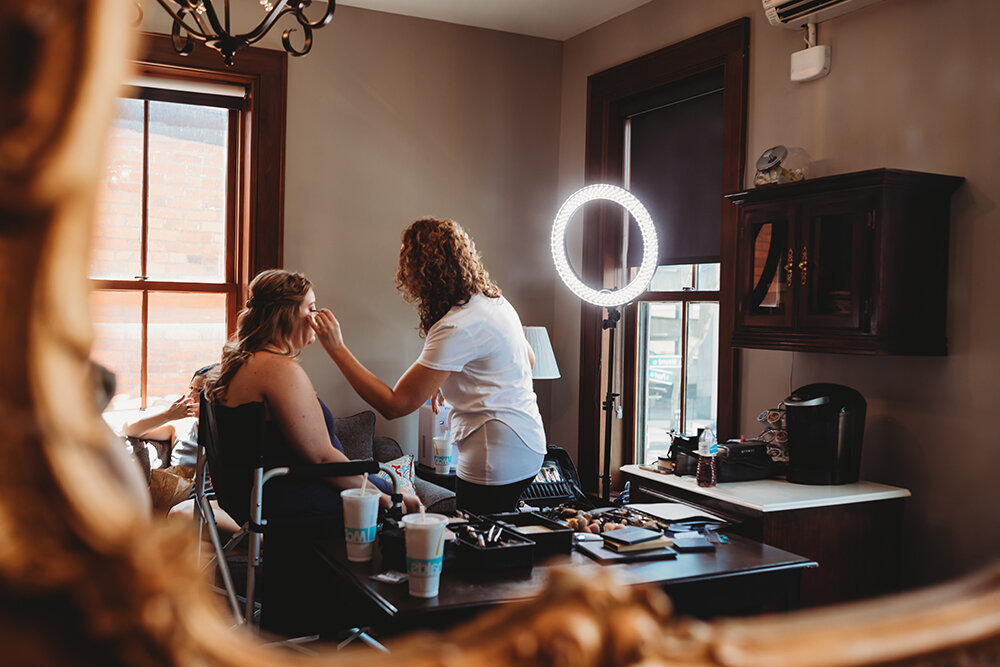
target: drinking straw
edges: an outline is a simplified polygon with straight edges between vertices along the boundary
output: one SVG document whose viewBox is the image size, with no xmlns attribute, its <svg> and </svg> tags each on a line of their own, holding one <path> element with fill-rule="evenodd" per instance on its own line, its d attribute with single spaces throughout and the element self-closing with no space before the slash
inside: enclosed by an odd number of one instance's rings
<svg viewBox="0 0 1000 667">
<path fill-rule="evenodd" d="M 366 472 L 363 476 L 363 483 L 361 489 L 361 495 L 365 495 L 366 494 L 366 490 L 368 478 L 368 473 Z"/>
<path fill-rule="evenodd" d="M 425 509 L 423 505 L 420 506 L 420 511 L 421 523 L 425 523 L 426 521 L 425 513 Z"/>
</svg>

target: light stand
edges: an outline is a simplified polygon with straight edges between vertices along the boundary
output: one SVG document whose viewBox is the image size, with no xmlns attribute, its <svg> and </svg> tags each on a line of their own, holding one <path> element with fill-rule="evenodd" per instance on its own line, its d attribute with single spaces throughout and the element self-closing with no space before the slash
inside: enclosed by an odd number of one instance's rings
<svg viewBox="0 0 1000 667">
<path fill-rule="evenodd" d="M 570 290 L 584 301 L 607 309 L 608 317 L 602 321 L 602 329 L 609 329 L 609 352 L 606 397 L 602 405 L 605 412 L 605 443 L 603 467 L 599 477 L 603 480 L 602 498 L 609 501 L 611 481 L 611 442 L 613 413 L 615 409 L 615 398 L 620 395 L 613 391 L 614 367 L 614 343 L 616 326 L 621 317 L 618 307 L 634 300 L 645 291 L 654 274 L 658 258 L 658 243 L 655 227 L 649 213 L 637 198 L 626 190 L 617 186 L 607 184 L 587 185 L 571 195 L 560 208 L 554 220 L 550 242 L 554 263 L 560 277 Z M 643 245 L 643 255 L 639 270 L 631 281 L 623 288 L 614 290 L 592 288 L 583 283 L 570 264 L 566 246 L 566 233 L 570 218 L 582 205 L 594 200 L 607 200 L 618 204 L 625 208 L 638 223 Z"/>
<path fill-rule="evenodd" d="M 620 394 L 613 392 L 615 331 L 617 324 L 622 315 L 616 306 L 607 307 L 608 317 L 602 321 L 602 330 L 609 330 L 607 376 L 607 390 L 602 407 L 605 412 L 603 469 L 602 478 L 603 482 L 602 491 L 602 498 L 606 501 L 610 501 L 611 476 L 610 472 L 611 464 L 611 450 L 613 415 L 615 406 L 615 399 Z"/>
</svg>

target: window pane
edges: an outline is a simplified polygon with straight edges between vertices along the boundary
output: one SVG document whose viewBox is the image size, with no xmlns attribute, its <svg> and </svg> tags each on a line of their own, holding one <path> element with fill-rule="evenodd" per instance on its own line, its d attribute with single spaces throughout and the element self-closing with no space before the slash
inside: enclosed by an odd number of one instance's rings
<svg viewBox="0 0 1000 667">
<path fill-rule="evenodd" d="M 147 274 L 151 279 L 190 282 L 223 282 L 225 277 L 228 110 L 176 103 L 150 102 L 149 171 L 149 251 Z"/>
<path fill-rule="evenodd" d="M 131 99 L 119 99 L 117 113 L 111 128 L 107 143 L 107 167 L 98 191 L 96 217 L 89 274 L 92 278 L 131 279 L 140 273 L 140 242 L 142 211 L 143 137 L 143 101 Z"/>
<path fill-rule="evenodd" d="M 693 288 L 693 265 L 663 265 L 656 268 L 652 279 L 648 288 L 649 291 L 680 291 L 686 288 L 690 289 Z"/>
<path fill-rule="evenodd" d="M 644 390 L 640 394 L 644 403 L 639 413 L 644 416 L 644 423 L 640 424 L 640 460 L 647 463 L 660 455 L 665 455 L 670 443 L 668 433 L 672 430 L 681 431 L 680 418 L 680 402 L 682 314 L 682 303 L 678 302 L 641 303 L 640 316 L 644 321 L 645 336 L 640 341 L 640 371 L 642 375 L 640 385 L 644 385 Z"/>
<path fill-rule="evenodd" d="M 90 300 L 93 317 L 95 338 L 91 355 L 93 359 L 113 371 L 116 377 L 116 394 L 107 410 L 134 409 L 140 407 L 141 351 L 141 292 L 128 292 L 93 291 Z"/>
<path fill-rule="evenodd" d="M 695 433 L 699 427 L 710 427 L 716 432 L 717 379 L 718 375 L 718 338 L 719 306 L 717 302 L 691 302 L 688 306 L 688 340 L 686 360 L 687 372 L 684 433 Z"/>
<path fill-rule="evenodd" d="M 696 289 L 700 291 L 720 291 L 720 277 L 721 271 L 719 262 L 712 264 L 701 264 L 697 265 L 697 285 Z"/>
<path fill-rule="evenodd" d="M 226 336 L 226 295 L 210 293 L 175 293 L 151 292 L 149 298 L 149 314 L 147 390 L 147 404 L 152 405 L 156 399 L 185 393 L 194 371 L 219 359 Z"/>
</svg>

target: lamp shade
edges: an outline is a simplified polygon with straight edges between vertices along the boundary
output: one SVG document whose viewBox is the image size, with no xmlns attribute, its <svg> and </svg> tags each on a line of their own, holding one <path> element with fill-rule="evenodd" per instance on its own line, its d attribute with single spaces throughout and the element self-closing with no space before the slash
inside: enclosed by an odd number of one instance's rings
<svg viewBox="0 0 1000 667">
<path fill-rule="evenodd" d="M 546 328 L 542 326 L 523 326 L 525 336 L 535 356 L 535 364 L 532 370 L 532 379 L 555 379 L 561 377 Z"/>
</svg>

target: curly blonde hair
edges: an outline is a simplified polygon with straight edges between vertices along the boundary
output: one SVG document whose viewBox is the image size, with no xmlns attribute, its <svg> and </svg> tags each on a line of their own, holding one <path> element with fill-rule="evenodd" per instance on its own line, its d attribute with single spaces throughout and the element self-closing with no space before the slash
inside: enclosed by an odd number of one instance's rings
<svg viewBox="0 0 1000 667">
<path fill-rule="evenodd" d="M 452 220 L 427 217 L 416 220 L 403 231 L 399 262 L 395 278 L 396 287 L 407 301 L 416 306 L 420 319 L 419 331 L 422 335 L 454 306 L 466 304 L 472 296 L 478 294 L 493 298 L 501 296 L 501 289 L 490 279 L 472 240 L 460 225 Z"/>
<path fill-rule="evenodd" d="M 290 341 L 299 309 L 312 284 L 303 274 L 276 269 L 260 272 L 251 282 L 249 288 L 249 298 L 237 318 L 236 331 L 223 348 L 221 362 L 209 373 L 205 388 L 206 397 L 213 401 L 223 398 L 230 382 L 237 372 L 252 354 L 266 347 L 275 347 L 288 356 L 294 356 L 299 352 Z"/>
</svg>

